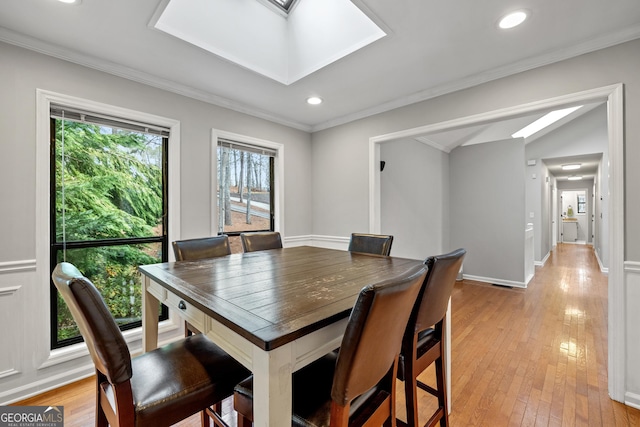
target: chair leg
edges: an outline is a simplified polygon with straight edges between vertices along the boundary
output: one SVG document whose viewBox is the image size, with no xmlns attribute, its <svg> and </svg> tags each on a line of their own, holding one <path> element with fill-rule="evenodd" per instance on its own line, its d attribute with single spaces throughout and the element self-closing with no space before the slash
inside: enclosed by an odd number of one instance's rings
<svg viewBox="0 0 640 427">
<path fill-rule="evenodd" d="M 108 421 L 104 412 L 101 407 L 98 396 L 98 401 L 96 407 L 96 412 L 95 417 L 96 423 L 96 427 L 108 427 L 109 425 Z"/>
<path fill-rule="evenodd" d="M 439 405 L 443 410 L 443 414 L 440 420 L 440 427 L 446 427 L 449 425 L 448 418 L 448 403 L 447 399 L 446 378 L 446 374 L 443 357 L 439 357 L 435 362 L 435 366 L 437 385 L 437 394 Z"/>
<path fill-rule="evenodd" d="M 201 416 L 201 426 L 204 427 L 211 427 L 210 420 L 210 418 L 206 410 L 204 410 L 200 412 Z"/>
<path fill-rule="evenodd" d="M 237 418 L 237 427 L 252 427 L 252 423 L 249 419 L 238 413 Z"/>
<path fill-rule="evenodd" d="M 418 414 L 418 407 L 417 400 L 418 402 L 417 389 L 417 380 L 413 371 L 407 370 L 405 372 L 405 393 L 406 409 L 407 425 L 410 427 L 419 427 Z"/>
</svg>

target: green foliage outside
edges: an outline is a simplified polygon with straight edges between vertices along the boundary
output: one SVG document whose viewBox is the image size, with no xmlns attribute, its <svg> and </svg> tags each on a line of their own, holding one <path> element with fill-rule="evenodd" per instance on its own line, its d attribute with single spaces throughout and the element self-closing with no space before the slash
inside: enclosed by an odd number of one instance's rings
<svg viewBox="0 0 640 427">
<path fill-rule="evenodd" d="M 163 234 L 162 138 L 154 136 L 64 120 L 55 120 L 56 138 L 56 242 L 65 243 L 66 251 L 58 251 L 58 261 L 71 262 L 98 287 L 115 318 L 121 323 L 128 323 L 141 319 L 141 289 L 138 265 L 162 262 L 161 243 L 104 246 L 89 248 L 73 248 L 73 242 L 159 236 Z M 58 296 L 58 341 L 79 335 L 77 328 L 63 300 Z"/>
</svg>

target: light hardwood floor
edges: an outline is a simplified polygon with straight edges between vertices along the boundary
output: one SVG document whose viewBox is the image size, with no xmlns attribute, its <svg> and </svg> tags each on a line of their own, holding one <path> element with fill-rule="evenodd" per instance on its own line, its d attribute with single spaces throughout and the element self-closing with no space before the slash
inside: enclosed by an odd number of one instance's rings
<svg viewBox="0 0 640 427">
<path fill-rule="evenodd" d="M 469 281 L 457 282 L 452 297 L 452 409 L 450 420 L 451 426 L 640 426 L 640 411 L 610 400 L 607 393 L 607 276 L 600 272 L 591 246 L 559 244 L 543 267 L 536 269 L 536 274 L 527 289 L 512 289 Z M 26 400 L 16 405 L 63 405 L 65 414 L 65 427 L 82 427 L 94 425 L 94 382 L 89 379 Z M 420 403 L 421 413 L 427 414 L 433 404 L 432 399 L 425 394 Z M 398 385 L 398 418 L 404 419 L 402 384 Z M 177 425 L 185 427 L 199 426 L 199 419 L 197 415 Z M 223 407 L 232 426 L 236 424 L 228 400 Z M 420 378 L 431 384 L 432 371 L 428 369 Z"/>
</svg>

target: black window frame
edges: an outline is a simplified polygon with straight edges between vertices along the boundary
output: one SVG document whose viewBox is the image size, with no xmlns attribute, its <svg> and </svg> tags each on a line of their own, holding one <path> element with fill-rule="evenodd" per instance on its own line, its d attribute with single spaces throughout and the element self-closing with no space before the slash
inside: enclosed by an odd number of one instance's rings
<svg viewBox="0 0 640 427">
<path fill-rule="evenodd" d="M 586 214 L 586 195 L 577 195 L 577 212 L 578 214 L 583 213 L 581 214 Z"/>
<path fill-rule="evenodd" d="M 163 183 L 163 232 L 162 236 L 114 239 L 106 239 L 87 241 L 73 241 L 57 242 L 56 233 L 56 211 L 55 207 L 56 197 L 56 134 L 55 127 L 57 118 L 50 117 L 50 160 L 49 167 L 50 171 L 49 234 L 49 241 L 50 277 L 58 262 L 58 251 L 74 249 L 153 243 L 161 243 L 162 262 L 168 262 L 169 238 L 168 234 L 169 218 L 169 194 L 168 183 L 169 169 L 168 154 L 169 139 L 168 135 L 163 135 L 162 153 Z M 58 290 L 51 279 L 50 284 L 50 343 L 51 349 L 58 349 L 85 341 L 81 335 L 58 341 Z M 138 328 L 142 326 L 142 319 L 137 321 L 119 325 L 122 331 Z M 162 303 L 158 319 L 162 321 L 169 319 L 169 309 Z"/>
<path fill-rule="evenodd" d="M 229 148 L 240 149 L 246 152 L 250 152 L 269 155 L 269 198 L 270 202 L 269 223 L 269 229 L 252 229 L 251 232 L 275 231 L 275 158 L 277 154 L 275 150 L 255 145 L 242 142 L 228 140 L 220 138 L 217 142 L 216 149 L 218 149 L 222 146 L 225 146 Z M 225 234 L 231 237 L 240 235 L 243 231 L 228 231 L 220 230 L 216 227 L 218 236 Z M 220 195 L 218 192 L 219 186 L 219 182 L 215 194 L 218 204 Z M 259 153 L 260 151 L 264 151 L 264 153 Z"/>
</svg>

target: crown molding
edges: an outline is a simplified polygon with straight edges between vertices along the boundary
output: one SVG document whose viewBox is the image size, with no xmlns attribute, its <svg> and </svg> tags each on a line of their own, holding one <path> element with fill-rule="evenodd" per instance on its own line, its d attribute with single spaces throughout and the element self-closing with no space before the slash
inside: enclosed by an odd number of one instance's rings
<svg viewBox="0 0 640 427">
<path fill-rule="evenodd" d="M 578 56 L 640 38 L 640 23 L 607 35 L 595 38 L 565 49 L 559 49 L 540 55 L 522 60 L 505 66 L 496 68 L 445 84 L 437 86 L 366 109 L 315 125 L 311 126 L 311 133 L 316 132 L 334 127 L 427 100 L 450 93 L 469 88 L 488 82 Z"/>
<path fill-rule="evenodd" d="M 153 87 L 231 110 L 292 128 L 311 133 L 311 126 L 281 117 L 214 94 L 184 85 L 143 72 L 125 66 L 67 49 L 27 36 L 0 27 L 0 41 L 70 62 Z"/>
<path fill-rule="evenodd" d="M 640 38 L 640 23 L 601 37 L 597 37 L 566 49 L 558 49 L 539 56 L 529 58 L 449 83 L 437 86 L 366 109 L 317 124 L 311 125 L 298 122 L 204 91 L 180 84 L 127 67 L 57 46 L 4 28 L 0 28 L 0 41 L 21 47 L 60 59 L 170 92 L 292 128 L 311 133 L 320 131 L 413 104 L 519 73 Z"/>
</svg>

